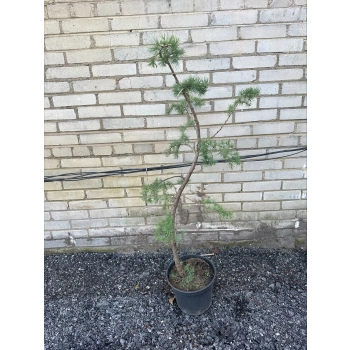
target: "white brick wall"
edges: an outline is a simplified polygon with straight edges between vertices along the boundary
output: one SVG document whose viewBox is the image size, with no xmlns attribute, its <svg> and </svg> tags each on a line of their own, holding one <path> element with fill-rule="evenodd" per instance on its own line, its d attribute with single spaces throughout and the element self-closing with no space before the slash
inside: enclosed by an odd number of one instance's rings
<svg viewBox="0 0 350 350">
<path fill-rule="evenodd" d="M 165 115 L 166 107 L 175 99 L 170 90 L 174 80 L 167 67 L 152 68 L 147 65 L 150 54 L 148 50 L 154 39 L 160 35 L 171 34 L 177 35 L 187 52 L 175 69 L 180 80 L 196 74 L 209 80 L 205 106 L 198 110 L 203 127 L 202 136 L 211 137 L 226 119 L 226 109 L 242 89 L 249 87 L 259 87 L 262 95 L 248 108 L 240 108 L 229 118 L 227 126 L 218 135 L 221 139 L 229 138 L 236 144 L 242 156 L 306 145 L 306 2 L 302 0 L 295 1 L 241 0 L 131 0 L 109 1 L 62 0 L 54 2 L 45 1 L 44 41 L 45 81 L 44 87 L 45 175 L 52 175 L 93 171 L 99 172 L 124 168 L 136 168 L 190 161 L 192 156 L 188 153 L 175 160 L 163 154 L 169 143 L 179 135 L 177 127 L 185 123 L 187 116 Z M 120 242 L 136 242 L 138 233 L 145 235 L 154 229 L 156 217 L 143 217 L 144 208 L 160 211 L 159 207 L 146 207 L 140 196 L 140 186 L 159 176 L 163 178 L 174 174 L 174 170 L 167 170 L 82 180 L 45 183 L 45 241 L 48 248 L 70 248 L 63 240 L 68 237 L 68 232 L 76 238 L 77 247 L 101 247 Z M 305 218 L 306 206 L 306 151 L 293 156 L 274 160 L 269 155 L 265 161 L 245 162 L 233 169 L 222 163 L 211 168 L 198 166 L 192 180 L 191 189 L 203 182 L 207 185 L 207 191 L 217 200 L 236 210 L 235 219 L 227 223 L 227 227 L 257 227 L 260 221 L 279 227 L 293 227 L 299 217 Z M 209 215 L 207 219 L 214 228 L 221 222 Z M 194 130 L 189 130 L 190 139 L 195 137 Z M 192 206 L 188 199 L 185 206 Z M 185 173 L 185 167 L 178 170 Z"/>
</svg>

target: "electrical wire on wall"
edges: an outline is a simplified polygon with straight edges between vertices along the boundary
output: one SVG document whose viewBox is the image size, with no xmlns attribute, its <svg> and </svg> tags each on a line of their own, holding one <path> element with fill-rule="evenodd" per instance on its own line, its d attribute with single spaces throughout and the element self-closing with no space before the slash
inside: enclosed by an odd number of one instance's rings
<svg viewBox="0 0 350 350">
<path fill-rule="evenodd" d="M 192 163 L 183 163 L 179 164 L 162 166 L 139 168 L 126 169 L 110 170 L 111 171 L 93 172 L 67 173 L 63 174 L 47 176 L 44 177 L 44 182 L 69 181 L 76 181 L 88 179 L 98 178 L 117 175 L 122 175 L 143 172 L 147 172 L 159 170 L 164 170 L 180 168 L 191 166 Z M 302 147 L 292 149 L 269 152 L 258 154 L 241 156 L 241 161 L 244 162 L 263 161 L 283 158 L 292 156 L 307 150 L 306 146 Z M 290 152 L 294 152 L 287 155 L 278 156 L 271 158 L 258 158 L 277 154 L 290 153 Z M 217 160 L 217 163 L 225 163 L 225 160 Z M 202 162 L 197 162 L 198 165 L 202 164 Z"/>
</svg>

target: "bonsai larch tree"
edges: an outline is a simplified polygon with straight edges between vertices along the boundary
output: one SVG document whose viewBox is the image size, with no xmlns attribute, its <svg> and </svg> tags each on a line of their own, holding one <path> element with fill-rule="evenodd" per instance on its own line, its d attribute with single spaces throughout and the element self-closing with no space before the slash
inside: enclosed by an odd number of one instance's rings
<svg viewBox="0 0 350 350">
<path fill-rule="evenodd" d="M 219 157 L 230 165 L 240 164 L 240 158 L 238 153 L 235 149 L 234 143 L 229 139 L 215 140 L 215 137 L 227 123 L 236 108 L 243 105 L 250 106 L 252 101 L 259 93 L 259 89 L 253 88 L 247 88 L 241 91 L 232 104 L 227 107 L 227 118 L 214 135 L 209 138 L 204 138 L 201 134 L 200 119 L 196 111 L 196 107 L 203 106 L 205 102 L 202 96 L 206 93 L 208 86 L 208 79 L 192 76 L 180 82 L 174 70 L 174 66 L 178 65 L 179 60 L 185 52 L 179 45 L 179 39 L 174 36 L 163 36 L 159 39 L 155 40 L 150 49 L 152 56 L 149 62 L 150 67 L 168 67 L 175 80 L 172 91 L 178 101 L 171 103 L 165 112 L 169 114 L 173 111 L 187 116 L 187 122 L 179 128 L 180 134 L 177 140 L 172 141 L 166 152 L 166 156 L 173 155 L 176 160 L 185 147 L 189 147 L 193 155 L 193 160 L 186 173 L 161 180 L 157 178 L 153 183 L 142 185 L 142 198 L 147 203 L 155 203 L 162 204 L 166 216 L 156 225 L 155 236 L 157 240 L 171 245 L 174 260 L 177 272 L 180 276 L 185 277 L 185 271 L 179 257 L 177 243 L 181 235 L 176 228 L 176 215 L 184 189 L 188 184 L 198 162 L 204 166 L 211 166 L 217 163 L 214 157 Z M 232 212 L 226 210 L 212 199 L 207 198 L 202 201 L 202 205 L 217 212 L 223 218 L 228 218 L 232 216 Z M 195 140 L 190 140 L 186 132 L 192 127 L 195 131 Z M 177 177 L 180 179 L 176 184 L 170 180 Z"/>
</svg>

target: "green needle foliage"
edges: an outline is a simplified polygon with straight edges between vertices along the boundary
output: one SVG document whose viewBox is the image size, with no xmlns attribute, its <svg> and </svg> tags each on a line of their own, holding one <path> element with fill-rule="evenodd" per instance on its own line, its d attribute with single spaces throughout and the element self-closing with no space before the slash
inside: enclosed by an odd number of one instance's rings
<svg viewBox="0 0 350 350">
<path fill-rule="evenodd" d="M 240 164 L 240 158 L 238 153 L 235 149 L 234 144 L 231 139 L 214 139 L 228 121 L 238 106 L 250 106 L 252 102 L 259 94 L 259 88 L 248 88 L 240 91 L 233 103 L 229 105 L 227 111 L 228 117 L 215 134 L 208 138 L 202 138 L 200 131 L 200 118 L 194 108 L 202 106 L 205 102 L 204 96 L 208 88 L 209 81 L 195 76 L 190 77 L 180 82 L 172 66 L 177 65 L 185 51 L 179 45 L 179 39 L 174 36 L 165 35 L 155 40 L 150 50 L 152 56 L 149 61 L 149 66 L 154 67 L 159 66 L 163 67 L 167 66 L 175 80 L 172 91 L 177 100 L 169 104 L 166 111 L 168 115 L 174 111 L 181 115 L 188 115 L 187 123 L 179 128 L 180 134 L 176 140 L 172 141 L 165 153 L 168 156 L 172 155 L 176 160 L 178 158 L 183 146 L 189 146 L 193 152 L 193 161 L 186 174 L 181 176 L 181 179 L 175 187 L 171 181 L 156 179 L 152 184 L 142 186 L 142 199 L 148 203 L 161 204 L 165 212 L 165 216 L 157 225 L 155 232 L 155 238 L 159 241 L 171 244 L 176 267 L 179 274 L 185 278 L 186 274 L 179 259 L 176 243 L 181 235 L 177 233 L 175 217 L 182 194 L 189 181 L 198 161 L 201 161 L 204 166 L 211 166 L 217 163 L 217 157 L 225 160 L 232 167 L 236 164 Z M 232 218 L 232 213 L 210 198 L 202 198 L 201 203 L 205 208 L 216 211 L 224 219 Z M 196 138 L 191 141 L 187 133 L 189 128 L 194 129 Z M 170 190 L 175 188 L 175 193 L 169 194 Z"/>
</svg>

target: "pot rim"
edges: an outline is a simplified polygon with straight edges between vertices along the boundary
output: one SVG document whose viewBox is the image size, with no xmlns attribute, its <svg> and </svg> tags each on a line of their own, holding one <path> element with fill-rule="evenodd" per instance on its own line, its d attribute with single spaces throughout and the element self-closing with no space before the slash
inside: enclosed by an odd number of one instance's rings
<svg viewBox="0 0 350 350">
<path fill-rule="evenodd" d="M 169 276 L 168 276 L 171 269 L 175 264 L 174 260 L 170 263 L 166 272 L 166 278 L 168 283 L 171 287 L 172 289 L 182 293 L 185 294 L 190 294 L 194 295 L 195 294 L 199 294 L 212 286 L 216 278 L 217 274 L 215 266 L 212 261 L 207 258 L 207 257 L 195 254 L 186 254 L 188 255 L 180 256 L 180 261 L 185 260 L 191 258 L 199 258 L 207 262 L 211 268 L 214 274 L 213 278 L 212 279 L 209 284 L 208 284 L 203 288 L 198 290 L 192 291 L 185 291 L 177 288 L 172 285 L 169 280 Z"/>
</svg>

